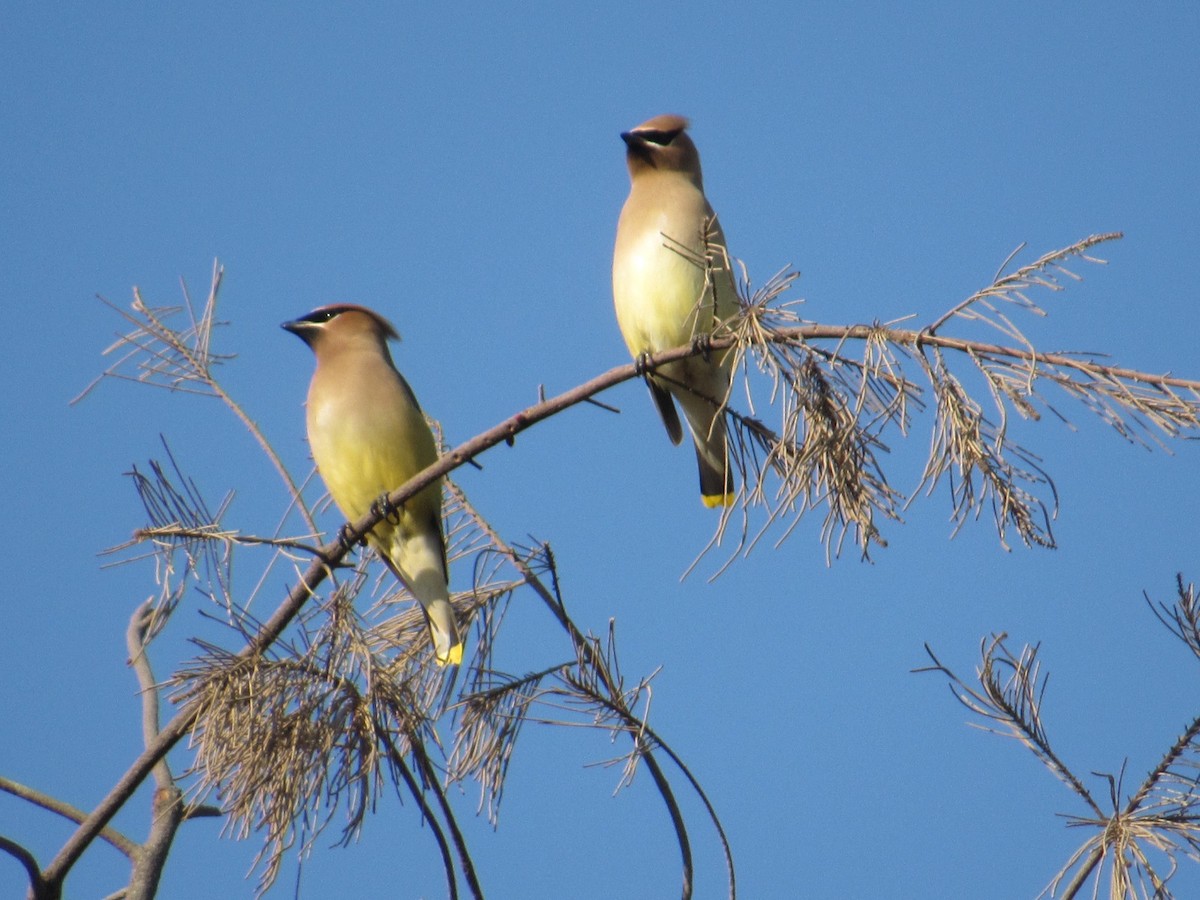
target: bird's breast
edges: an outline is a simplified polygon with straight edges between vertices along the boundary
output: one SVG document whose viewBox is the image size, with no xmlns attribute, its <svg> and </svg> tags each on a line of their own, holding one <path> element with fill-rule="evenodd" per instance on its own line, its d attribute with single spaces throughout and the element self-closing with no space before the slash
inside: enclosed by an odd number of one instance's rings
<svg viewBox="0 0 1200 900">
<path fill-rule="evenodd" d="M 381 494 L 394 489 L 437 459 L 436 448 L 428 428 L 417 409 L 380 408 L 361 403 L 343 404 L 334 402 L 311 404 L 308 410 L 309 439 L 314 461 L 335 503 L 350 520 L 362 517 Z M 428 493 L 434 498 L 440 498 L 440 486 L 434 485 Z M 419 494 L 418 503 L 428 499 Z"/>
<path fill-rule="evenodd" d="M 656 352 L 687 343 L 696 331 L 697 313 L 705 294 L 704 245 L 701 237 L 702 217 L 687 226 L 667 215 L 645 216 L 631 220 L 623 216 L 614 253 L 613 274 L 613 295 L 618 323 L 631 353 Z"/>
</svg>

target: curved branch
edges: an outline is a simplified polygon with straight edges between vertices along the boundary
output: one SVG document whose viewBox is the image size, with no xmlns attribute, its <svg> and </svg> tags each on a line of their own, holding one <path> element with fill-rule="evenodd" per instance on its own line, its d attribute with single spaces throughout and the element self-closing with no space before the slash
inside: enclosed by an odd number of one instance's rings
<svg viewBox="0 0 1200 900">
<path fill-rule="evenodd" d="M 694 868 L 690 842 L 683 817 L 668 781 L 660 766 L 648 748 L 641 747 L 639 751 L 668 809 L 676 834 L 681 853 L 683 870 L 681 900 L 690 900 L 693 890 Z"/>
<path fill-rule="evenodd" d="M 434 793 L 453 838 L 460 863 L 469 886 L 476 900 L 483 900 L 483 893 L 463 836 L 448 802 L 444 791 L 440 785 L 433 765 L 420 742 L 413 741 L 412 749 L 420 764 L 423 779 Z"/>
<path fill-rule="evenodd" d="M 700 353 L 728 349 L 736 344 L 735 336 L 724 334 L 714 336 L 704 347 L 690 345 L 669 350 L 639 361 L 614 368 L 556 396 L 530 406 L 442 455 L 438 461 L 392 492 L 370 513 L 343 530 L 340 539 L 326 544 L 304 572 L 301 579 L 252 640 L 237 655 L 246 659 L 258 654 L 275 642 L 329 573 L 359 540 L 387 514 L 388 507 L 395 508 L 436 480 L 502 442 L 511 445 L 515 436 L 533 425 L 614 386 L 663 365 Z M 87 816 L 45 871 L 46 881 L 58 884 L 91 841 L 95 839 L 159 761 L 193 726 L 199 713 L 193 709 L 184 709 L 169 721 L 91 814 Z M 942 336 L 914 330 L 885 329 L 887 338 L 916 347 L 937 346 L 964 352 L 1052 364 L 1100 378 L 1132 380 L 1160 388 L 1180 388 L 1200 393 L 1200 382 L 1100 364 L 1061 354 L 1036 354 L 1028 350 Z M 879 339 L 880 327 L 867 325 L 833 326 L 810 324 L 768 332 L 764 339 L 774 343 L 829 339 L 838 340 Z M 547 604 L 566 628 L 569 622 L 551 598 Z M 571 623 L 570 630 L 582 637 Z"/>
<path fill-rule="evenodd" d="M 694 867 L 689 837 L 683 817 L 669 782 L 651 749 L 640 735 L 650 732 L 653 742 L 665 747 L 659 739 L 625 709 L 617 706 L 611 699 L 597 698 L 619 715 L 627 724 L 634 723 L 637 728 L 632 733 L 639 757 L 644 761 L 668 810 L 679 844 L 683 864 L 682 899 L 687 900 L 692 896 Z M 485 521 L 480 520 L 477 525 L 489 534 L 494 546 L 504 551 L 531 588 L 535 591 L 571 638 L 582 659 L 590 664 L 600 676 L 611 698 L 621 696 L 621 690 L 608 668 L 556 599 L 554 593 L 545 585 L 520 554 L 516 553 Z M 731 853 L 723 831 L 707 798 L 701 790 L 700 795 L 717 826 L 725 851 L 730 878 L 731 896 L 735 894 Z M 695 779 L 668 748 L 668 753 L 680 766 L 695 787 Z"/>
<path fill-rule="evenodd" d="M 88 814 L 77 807 L 7 778 L 0 775 L 0 790 L 25 800 L 48 811 L 52 812 L 78 824 L 84 822 Z M 136 843 L 114 828 L 104 828 L 97 836 L 111 845 L 127 857 L 131 857 L 137 847 Z"/>
<path fill-rule="evenodd" d="M 142 727 L 144 744 L 149 744 L 159 732 L 159 698 L 158 689 L 146 653 L 146 637 L 147 627 L 154 610 L 154 604 L 151 599 L 142 603 L 132 614 L 126 633 L 126 648 L 129 655 L 129 664 L 133 669 L 138 680 L 142 699 Z M 170 781 L 170 773 L 164 763 L 155 775 L 165 774 Z M 160 779 L 159 786 L 163 786 Z"/>
<path fill-rule="evenodd" d="M 736 898 L 736 877 L 731 846 L 726 833 L 713 805 L 697 779 L 674 750 L 662 740 L 655 731 L 643 723 L 639 723 L 639 727 L 652 739 L 656 746 L 662 749 L 685 777 L 704 806 L 721 842 L 729 879 L 730 899 Z"/>
<path fill-rule="evenodd" d="M 399 773 L 411 795 L 420 807 L 423 818 L 430 826 L 442 857 L 450 900 L 457 900 L 458 889 L 453 860 L 451 856 L 450 849 L 443 830 L 411 771 L 407 765 L 389 733 L 382 734 L 387 746 L 391 762 Z"/>
<path fill-rule="evenodd" d="M 198 706 L 182 709 L 146 744 L 146 748 L 90 814 L 80 820 L 80 825 L 43 872 L 46 882 L 59 888 L 67 873 L 84 851 L 138 788 L 159 762 L 194 726 L 201 712 Z M 386 508 L 376 503 L 376 509 L 342 531 L 338 538 L 322 546 L 297 583 L 267 621 L 263 623 L 252 640 L 235 655 L 238 659 L 249 659 L 261 654 L 278 639 L 319 587 L 359 540 L 386 514 Z M 446 455 L 389 495 L 386 501 L 393 506 L 400 506 L 447 471 L 464 463 L 470 456 L 449 460 L 460 449 Z M 500 425 L 488 432 L 495 433 L 495 440 L 474 451 L 475 454 L 505 439 Z M 515 429 L 523 430 L 531 422 Z M 533 421 L 552 414 L 548 412 Z M 572 402 L 581 402 L 582 396 Z"/>
<path fill-rule="evenodd" d="M 153 797 L 150 832 L 136 854 L 126 897 L 130 900 L 152 900 L 156 894 L 169 852 L 184 816 L 182 793 L 176 784 L 164 754 L 152 768 L 156 787 Z M 148 599 L 133 612 L 126 633 L 127 650 L 141 690 L 143 741 L 148 746 L 159 734 L 159 691 L 147 655 L 147 634 L 155 613 L 155 603 Z"/>
<path fill-rule="evenodd" d="M 191 707 L 180 711 L 162 728 L 111 790 L 82 822 L 44 871 L 45 880 L 52 885 L 60 886 L 67 873 L 88 846 L 129 799 L 162 758 L 188 733 L 198 719 L 199 708 Z M 236 655 L 240 658 L 250 658 L 263 652 L 276 641 L 328 574 L 331 567 L 350 549 L 335 542 L 324 548 L 328 562 L 318 558 L 310 564 L 300 581 L 257 633 L 252 641 Z"/>
<path fill-rule="evenodd" d="M 15 858 L 25 868 L 30 884 L 30 895 L 35 898 L 41 898 L 46 893 L 46 887 L 36 860 L 32 853 L 19 844 L 3 836 L 0 836 L 0 851 L 6 852 Z"/>
</svg>

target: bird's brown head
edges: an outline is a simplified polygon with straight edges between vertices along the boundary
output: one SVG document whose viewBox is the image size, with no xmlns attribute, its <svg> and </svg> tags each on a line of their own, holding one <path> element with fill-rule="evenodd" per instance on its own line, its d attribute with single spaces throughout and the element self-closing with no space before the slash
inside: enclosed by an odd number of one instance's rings
<svg viewBox="0 0 1200 900">
<path fill-rule="evenodd" d="M 281 327 L 299 337 L 319 355 L 323 349 L 366 341 L 385 348 L 387 340 L 399 340 L 399 335 L 390 322 L 371 309 L 353 304 L 333 304 L 317 308 L 303 317 L 282 323 Z"/>
<path fill-rule="evenodd" d="M 619 135 L 627 146 L 626 158 L 631 178 L 650 170 L 683 173 L 691 178 L 698 187 L 702 187 L 701 167 L 698 151 L 687 133 L 689 121 L 680 115 L 664 114 L 652 118 Z"/>
</svg>

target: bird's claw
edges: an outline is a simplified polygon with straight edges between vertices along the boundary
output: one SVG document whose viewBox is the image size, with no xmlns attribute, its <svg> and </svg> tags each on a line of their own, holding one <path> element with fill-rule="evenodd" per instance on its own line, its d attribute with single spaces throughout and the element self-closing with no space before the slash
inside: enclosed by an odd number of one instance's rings
<svg viewBox="0 0 1200 900">
<path fill-rule="evenodd" d="M 337 540 L 339 544 L 344 551 L 349 552 L 353 550 L 356 544 L 365 544 L 365 537 L 354 540 L 352 538 L 354 532 L 350 523 L 346 523 L 338 530 Z M 338 565 L 347 566 L 350 564 L 340 563 Z"/>
<path fill-rule="evenodd" d="M 390 502 L 388 495 L 384 493 L 371 504 L 370 512 L 374 515 L 378 515 L 382 521 L 386 521 L 393 525 L 399 524 L 398 513 L 399 515 L 399 507 Z"/>
</svg>

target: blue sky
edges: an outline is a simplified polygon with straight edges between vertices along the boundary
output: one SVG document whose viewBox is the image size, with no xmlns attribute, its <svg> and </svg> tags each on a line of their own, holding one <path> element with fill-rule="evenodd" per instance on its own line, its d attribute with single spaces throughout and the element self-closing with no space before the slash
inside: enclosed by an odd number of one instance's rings
<svg viewBox="0 0 1200 900">
<path fill-rule="evenodd" d="M 0 495 L 11 526 L 0 661 L 0 773 L 87 808 L 104 794 L 138 750 L 136 689 L 121 642 L 129 611 L 154 590 L 148 565 L 102 570 L 98 552 L 125 540 L 145 519 L 125 471 L 161 454 L 160 433 L 212 502 L 237 489 L 226 524 L 251 533 L 271 530 L 286 497 L 244 433 L 216 403 L 108 383 L 79 406 L 67 404 L 106 364 L 100 353 L 121 325 L 95 295 L 125 305 L 135 284 L 156 305 L 178 302 L 180 276 L 202 296 L 215 257 L 224 265 L 225 380 L 297 473 L 307 471 L 302 405 L 311 359 L 277 324 L 328 301 L 365 302 L 392 318 L 404 336 L 396 361 L 454 444 L 536 400 L 625 361 L 608 288 L 612 235 L 627 185 L 619 132 L 661 111 L 687 114 L 731 248 L 759 283 L 788 262 L 800 269 L 804 317 L 827 324 L 934 318 L 986 283 L 1016 245 L 1028 241 L 1024 261 L 1098 231 L 1125 231 L 1066 293 L 1044 299 L 1049 318 L 1022 322 L 1039 348 L 1105 351 L 1126 365 L 1199 378 L 1195 260 L 1200 238 L 1200 8 L 1186 3 L 1048 8 L 1042 4 L 654 4 L 460 4 L 448 9 L 377 6 L 59 6 L 12 2 L 0 38 L 0 276 L 6 292 L 6 346 L 0 356 Z M 696 500 L 691 452 L 669 446 L 642 387 L 629 383 L 603 396 L 621 416 L 580 407 L 488 454 L 460 480 L 502 534 L 551 541 L 576 621 L 600 633 L 615 617 L 627 674 L 658 674 L 651 720 L 705 785 L 731 836 L 743 897 L 1033 897 L 1085 837 L 1057 816 L 1083 807 L 1018 745 L 975 731 L 936 675 L 914 675 L 927 641 L 961 675 L 971 673 L 981 636 L 1000 630 L 1041 647 L 1052 680 L 1043 711 L 1055 747 L 1078 773 L 1119 771 L 1135 785 L 1194 714 L 1196 661 L 1149 616 L 1141 592 L 1170 601 L 1176 571 L 1196 578 L 1197 448 L 1176 441 L 1173 455 L 1132 446 L 1065 401 L 1074 429 L 1049 419 L 1020 432 L 1057 480 L 1059 550 L 1002 550 L 986 520 L 951 539 L 947 493 L 917 499 L 870 564 L 850 553 L 827 567 L 813 516 L 778 550 L 765 543 L 710 585 L 715 559 L 679 580 L 716 523 Z M 615 752 L 601 733 L 529 728 L 518 748 L 497 831 L 473 816 L 473 790 L 459 800 L 483 883 L 492 897 L 671 897 L 679 881 L 675 843 L 648 776 L 613 799 L 617 771 L 592 766 Z M 413 807 L 385 801 L 360 843 L 286 868 L 278 893 L 306 896 L 443 896 L 439 862 Z M 162 897 L 250 896 L 254 843 L 220 839 L 218 822 L 186 825 L 168 865 Z M 560 656 L 559 640 L 527 597 L 503 662 L 512 671 L 534 670 Z M 70 830 L 18 801 L 0 796 L 0 829 L 48 861 Z M 698 805 L 682 788 L 697 858 L 697 898 L 724 896 L 720 851 Z M 126 865 L 108 847 L 95 846 L 67 883 L 70 896 L 103 896 L 125 883 Z M 907 441 L 893 434 L 888 472 L 901 490 L 917 485 L 932 421 L 922 417 Z M 191 652 L 187 638 L 204 630 L 194 596 L 154 649 L 159 677 Z M 133 836 L 145 833 L 148 800 L 139 797 L 116 822 Z M 16 895 L 22 873 L 0 862 L 0 895 Z M 1175 881 L 1180 897 L 1200 893 L 1194 862 Z M 236 574 L 247 591 L 256 579 L 253 560 Z"/>
</svg>

